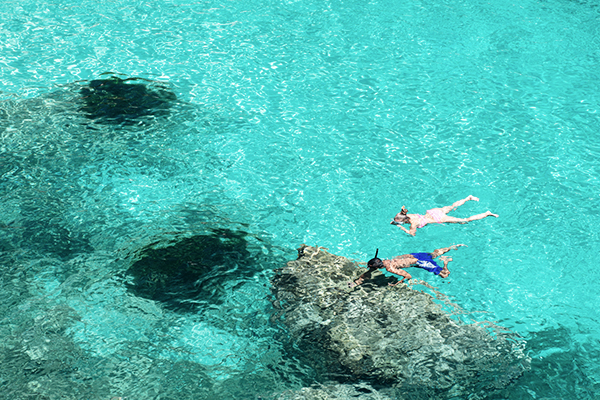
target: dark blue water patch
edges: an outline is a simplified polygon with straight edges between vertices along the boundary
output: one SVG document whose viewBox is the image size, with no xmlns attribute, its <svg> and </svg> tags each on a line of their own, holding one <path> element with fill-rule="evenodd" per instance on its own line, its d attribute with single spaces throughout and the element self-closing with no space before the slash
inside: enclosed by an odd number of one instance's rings
<svg viewBox="0 0 600 400">
<path fill-rule="evenodd" d="M 76 363 L 86 357 L 85 353 L 65 335 L 66 329 L 77 316 L 73 310 L 67 307 L 60 306 L 50 309 L 45 309 L 43 314 L 24 323 L 15 324 L 10 331 L 3 331 L 3 343 L 0 347 L 0 390 L 5 397 L 20 398 L 32 397 L 47 398 L 64 396 L 67 387 L 74 393 L 78 393 L 84 386 L 74 378 L 77 374 Z M 17 319 L 21 322 L 29 317 L 23 312 L 18 316 L 14 315 L 15 310 L 11 310 L 13 319 Z"/>
<path fill-rule="evenodd" d="M 126 274 L 132 278 L 127 285 L 129 290 L 137 296 L 157 301 L 170 310 L 180 312 L 193 312 L 209 304 L 221 304 L 227 295 L 226 286 L 235 287 L 236 283 L 243 284 L 246 279 L 252 277 L 269 262 L 259 250 L 249 245 L 246 232 L 221 228 L 212 230 L 205 234 L 177 237 L 162 241 L 157 241 L 134 252 L 131 257 L 133 261 Z"/>
<path fill-rule="evenodd" d="M 80 92 L 82 103 L 80 110 L 86 117 L 97 123 L 117 125 L 123 124 L 128 125 L 139 123 L 143 117 L 168 115 L 170 107 L 177 99 L 176 94 L 163 84 L 142 78 L 132 77 L 123 79 L 111 73 L 107 78 L 93 80 L 81 87 Z"/>
</svg>

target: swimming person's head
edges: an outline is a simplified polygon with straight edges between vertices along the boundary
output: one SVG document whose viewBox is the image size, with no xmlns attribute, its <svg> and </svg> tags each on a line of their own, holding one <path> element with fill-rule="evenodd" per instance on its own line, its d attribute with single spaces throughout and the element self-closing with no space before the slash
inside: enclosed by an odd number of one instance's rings
<svg viewBox="0 0 600 400">
<path fill-rule="evenodd" d="M 403 205 L 402 211 L 397 214 L 394 218 L 394 220 L 390 223 L 396 225 L 405 224 L 409 224 L 410 222 L 410 218 L 408 217 L 406 208 Z"/>
<path fill-rule="evenodd" d="M 381 259 L 377 258 L 378 248 L 374 258 L 368 261 L 368 266 L 369 270 L 361 275 L 353 281 L 347 284 L 351 288 L 355 287 L 361 284 L 365 280 L 371 279 L 371 273 L 375 270 L 381 268 L 385 268 Z"/>
<path fill-rule="evenodd" d="M 384 268 L 384 267 L 383 263 L 381 259 L 377 258 L 378 252 L 378 248 L 376 251 L 375 257 L 372 259 L 368 261 L 367 265 L 369 269 L 369 270 L 373 270 L 377 269 Z"/>
</svg>

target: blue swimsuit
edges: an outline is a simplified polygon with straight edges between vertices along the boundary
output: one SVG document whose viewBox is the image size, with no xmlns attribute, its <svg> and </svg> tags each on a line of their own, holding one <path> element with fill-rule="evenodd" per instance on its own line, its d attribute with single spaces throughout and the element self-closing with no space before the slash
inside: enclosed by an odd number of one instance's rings
<svg viewBox="0 0 600 400">
<path fill-rule="evenodd" d="M 437 275 L 444 269 L 437 265 L 433 259 L 430 253 L 409 253 L 418 260 L 417 265 L 422 268 Z"/>
</svg>

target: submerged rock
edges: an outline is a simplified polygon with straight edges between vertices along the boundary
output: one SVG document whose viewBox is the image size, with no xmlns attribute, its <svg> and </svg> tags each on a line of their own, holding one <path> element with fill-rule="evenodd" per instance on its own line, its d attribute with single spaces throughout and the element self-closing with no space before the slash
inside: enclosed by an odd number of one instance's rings
<svg viewBox="0 0 600 400">
<path fill-rule="evenodd" d="M 391 397 L 380 391 L 365 383 L 360 383 L 355 385 L 343 384 L 317 384 L 297 390 L 287 391 L 280 394 L 276 397 L 276 400 L 316 400 L 335 399 L 344 400 L 348 399 L 365 400 L 400 400 L 397 398 Z"/>
<path fill-rule="evenodd" d="M 340 382 L 368 381 L 375 387 L 394 388 L 394 398 L 449 398 L 468 395 L 485 397 L 488 392 L 505 388 L 528 367 L 528 360 L 523 353 L 524 342 L 506 330 L 500 330 L 493 335 L 479 324 L 466 325 L 453 320 L 429 294 L 410 289 L 405 284 L 391 288 L 387 284 L 391 279 L 380 273 L 373 274 L 373 278 L 353 290 L 346 285 L 360 273 L 357 264 L 343 257 L 332 255 L 323 249 L 303 245 L 299 250 L 299 258 L 278 271 L 273 280 L 273 292 L 283 321 L 303 355 L 312 366 L 330 379 Z"/>
<path fill-rule="evenodd" d="M 165 86 L 153 81 L 140 78 L 132 78 L 122 79 L 116 76 L 110 76 L 109 78 L 93 80 L 87 85 L 80 88 L 83 104 L 80 109 L 87 117 L 99 123 L 110 124 L 129 124 L 138 123 L 141 117 L 152 115 L 156 116 L 167 114 L 171 105 L 176 99 L 176 95 Z M 144 83 L 131 83 L 140 81 Z"/>
<path fill-rule="evenodd" d="M 220 304 L 222 296 L 226 293 L 226 284 L 239 282 L 257 272 L 256 267 L 258 263 L 255 254 L 249 251 L 245 233 L 226 229 L 216 229 L 208 233 L 187 237 L 179 237 L 166 242 L 156 242 L 137 251 L 132 257 L 134 261 L 127 272 L 133 279 L 128 288 L 137 296 L 161 302 L 165 307 L 175 311 L 194 311 L 202 304 Z"/>
</svg>

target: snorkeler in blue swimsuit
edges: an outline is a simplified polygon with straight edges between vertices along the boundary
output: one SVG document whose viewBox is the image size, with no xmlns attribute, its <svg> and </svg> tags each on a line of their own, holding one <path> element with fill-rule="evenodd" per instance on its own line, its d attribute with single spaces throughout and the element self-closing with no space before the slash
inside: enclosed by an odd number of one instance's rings
<svg viewBox="0 0 600 400">
<path fill-rule="evenodd" d="M 377 258 L 378 252 L 377 250 L 375 257 L 369 261 L 367 265 L 369 270 L 349 284 L 349 287 L 354 287 L 363 283 L 365 279 L 369 279 L 373 271 L 377 269 L 384 268 L 388 271 L 396 275 L 402 276 L 402 279 L 394 284 L 388 284 L 391 286 L 395 286 L 406 279 L 410 280 L 412 277 L 405 269 L 411 267 L 419 267 L 440 276 L 440 277 L 445 278 L 449 276 L 450 272 L 447 267 L 448 263 L 454 259 L 446 256 L 439 257 L 451 250 L 455 250 L 459 247 L 467 245 L 459 244 L 443 248 L 437 249 L 430 253 L 411 253 L 384 260 Z M 445 263 L 442 268 L 433 260 L 438 257 Z"/>
<path fill-rule="evenodd" d="M 434 261 L 431 253 L 409 253 L 417 260 L 416 262 L 417 266 L 430 272 L 434 273 L 435 275 L 439 275 L 443 268 L 441 267 Z"/>
</svg>

